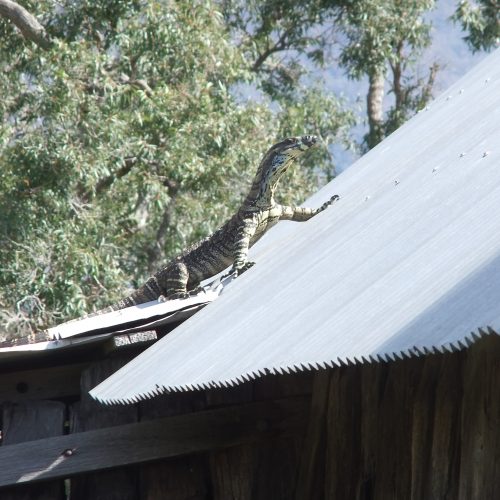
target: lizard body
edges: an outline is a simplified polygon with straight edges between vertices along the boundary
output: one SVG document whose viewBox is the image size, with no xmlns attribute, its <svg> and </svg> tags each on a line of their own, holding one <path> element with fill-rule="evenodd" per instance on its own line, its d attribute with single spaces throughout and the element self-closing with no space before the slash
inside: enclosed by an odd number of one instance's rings
<svg viewBox="0 0 500 500">
<path fill-rule="evenodd" d="M 253 264 L 247 261 L 248 250 L 255 243 L 273 226 L 280 220 L 306 221 L 323 211 L 339 197 L 334 196 L 320 207 L 315 209 L 300 207 L 283 206 L 275 202 L 274 195 L 279 179 L 299 156 L 316 144 L 317 140 L 313 135 L 286 139 L 271 147 L 263 157 L 249 192 L 236 214 L 210 236 L 193 245 L 169 262 L 129 296 L 98 313 L 121 309 L 161 298 L 171 299 L 188 297 L 201 281 L 217 274 L 233 264 L 232 271 L 237 274 L 242 272 Z"/>
</svg>

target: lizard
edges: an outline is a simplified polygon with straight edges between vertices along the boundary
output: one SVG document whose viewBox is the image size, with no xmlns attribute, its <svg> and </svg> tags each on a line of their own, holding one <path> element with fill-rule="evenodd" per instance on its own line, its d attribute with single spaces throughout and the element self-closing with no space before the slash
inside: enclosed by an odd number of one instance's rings
<svg viewBox="0 0 500 500">
<path fill-rule="evenodd" d="M 318 143 L 316 136 L 306 135 L 301 137 L 291 137 L 274 144 L 265 154 L 260 163 L 248 194 L 235 214 L 210 236 L 192 245 L 160 269 L 132 294 L 98 313 L 113 311 L 155 300 L 166 300 L 187 298 L 198 290 L 200 282 L 217 274 L 232 265 L 231 271 L 236 277 L 255 263 L 248 261 L 248 251 L 267 231 L 281 220 L 304 222 L 319 214 L 340 198 L 336 194 L 318 208 L 295 207 L 278 204 L 274 198 L 276 188 L 281 177 L 295 161 L 300 156 Z"/>
</svg>

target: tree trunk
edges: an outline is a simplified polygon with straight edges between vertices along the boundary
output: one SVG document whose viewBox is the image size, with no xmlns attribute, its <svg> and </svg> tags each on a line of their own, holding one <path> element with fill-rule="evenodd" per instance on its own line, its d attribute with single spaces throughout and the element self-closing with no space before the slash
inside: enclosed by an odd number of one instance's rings
<svg viewBox="0 0 500 500">
<path fill-rule="evenodd" d="M 383 123 L 383 108 L 384 84 L 385 80 L 383 71 L 375 70 L 369 76 L 369 88 L 367 98 L 367 105 L 369 129 L 366 139 L 367 144 L 370 150 L 384 138 Z"/>
<path fill-rule="evenodd" d="M 47 49 L 51 46 L 51 42 L 44 28 L 33 15 L 28 12 L 25 8 L 10 0 L 0 0 L 0 16 L 7 18 L 19 29 L 24 37 L 32 41 L 42 48 Z"/>
</svg>

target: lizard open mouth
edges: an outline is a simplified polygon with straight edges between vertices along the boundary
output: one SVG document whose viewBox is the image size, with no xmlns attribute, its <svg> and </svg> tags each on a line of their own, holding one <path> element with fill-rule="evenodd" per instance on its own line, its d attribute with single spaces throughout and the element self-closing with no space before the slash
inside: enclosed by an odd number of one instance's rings
<svg viewBox="0 0 500 500">
<path fill-rule="evenodd" d="M 306 135 L 301 137 L 301 142 L 306 146 L 309 148 L 313 146 L 317 143 L 317 137 L 312 135 Z"/>
</svg>

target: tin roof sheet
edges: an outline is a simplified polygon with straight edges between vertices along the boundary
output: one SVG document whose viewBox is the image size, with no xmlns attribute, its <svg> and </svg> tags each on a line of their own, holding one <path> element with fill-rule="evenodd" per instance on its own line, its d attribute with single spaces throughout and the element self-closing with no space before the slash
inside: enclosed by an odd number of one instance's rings
<svg viewBox="0 0 500 500">
<path fill-rule="evenodd" d="M 141 332 L 149 332 L 154 329 L 183 321 L 217 298 L 225 286 L 233 280 L 234 276 L 222 276 L 205 284 L 200 292 L 184 300 L 172 300 L 164 302 L 153 301 L 119 310 L 72 320 L 58 325 L 41 332 L 35 332 L 32 336 L 12 339 L 0 342 L 0 363 L 12 360 L 32 359 L 36 357 L 44 356 L 50 352 L 63 351 L 79 348 L 83 345 L 100 344 L 112 337 L 116 337 L 116 342 L 127 343 L 127 339 L 142 339 Z"/>
<path fill-rule="evenodd" d="M 417 115 L 306 202 L 315 207 L 334 194 L 342 195 L 340 202 L 305 224 L 282 222 L 251 250 L 258 264 L 229 286 L 223 295 L 91 391 L 92 396 L 103 403 L 128 403 L 164 392 L 233 385 L 269 373 L 277 373 L 367 361 L 388 360 L 431 352 L 461 349 L 483 334 L 500 331 L 500 51 L 496 51 Z"/>
</svg>

